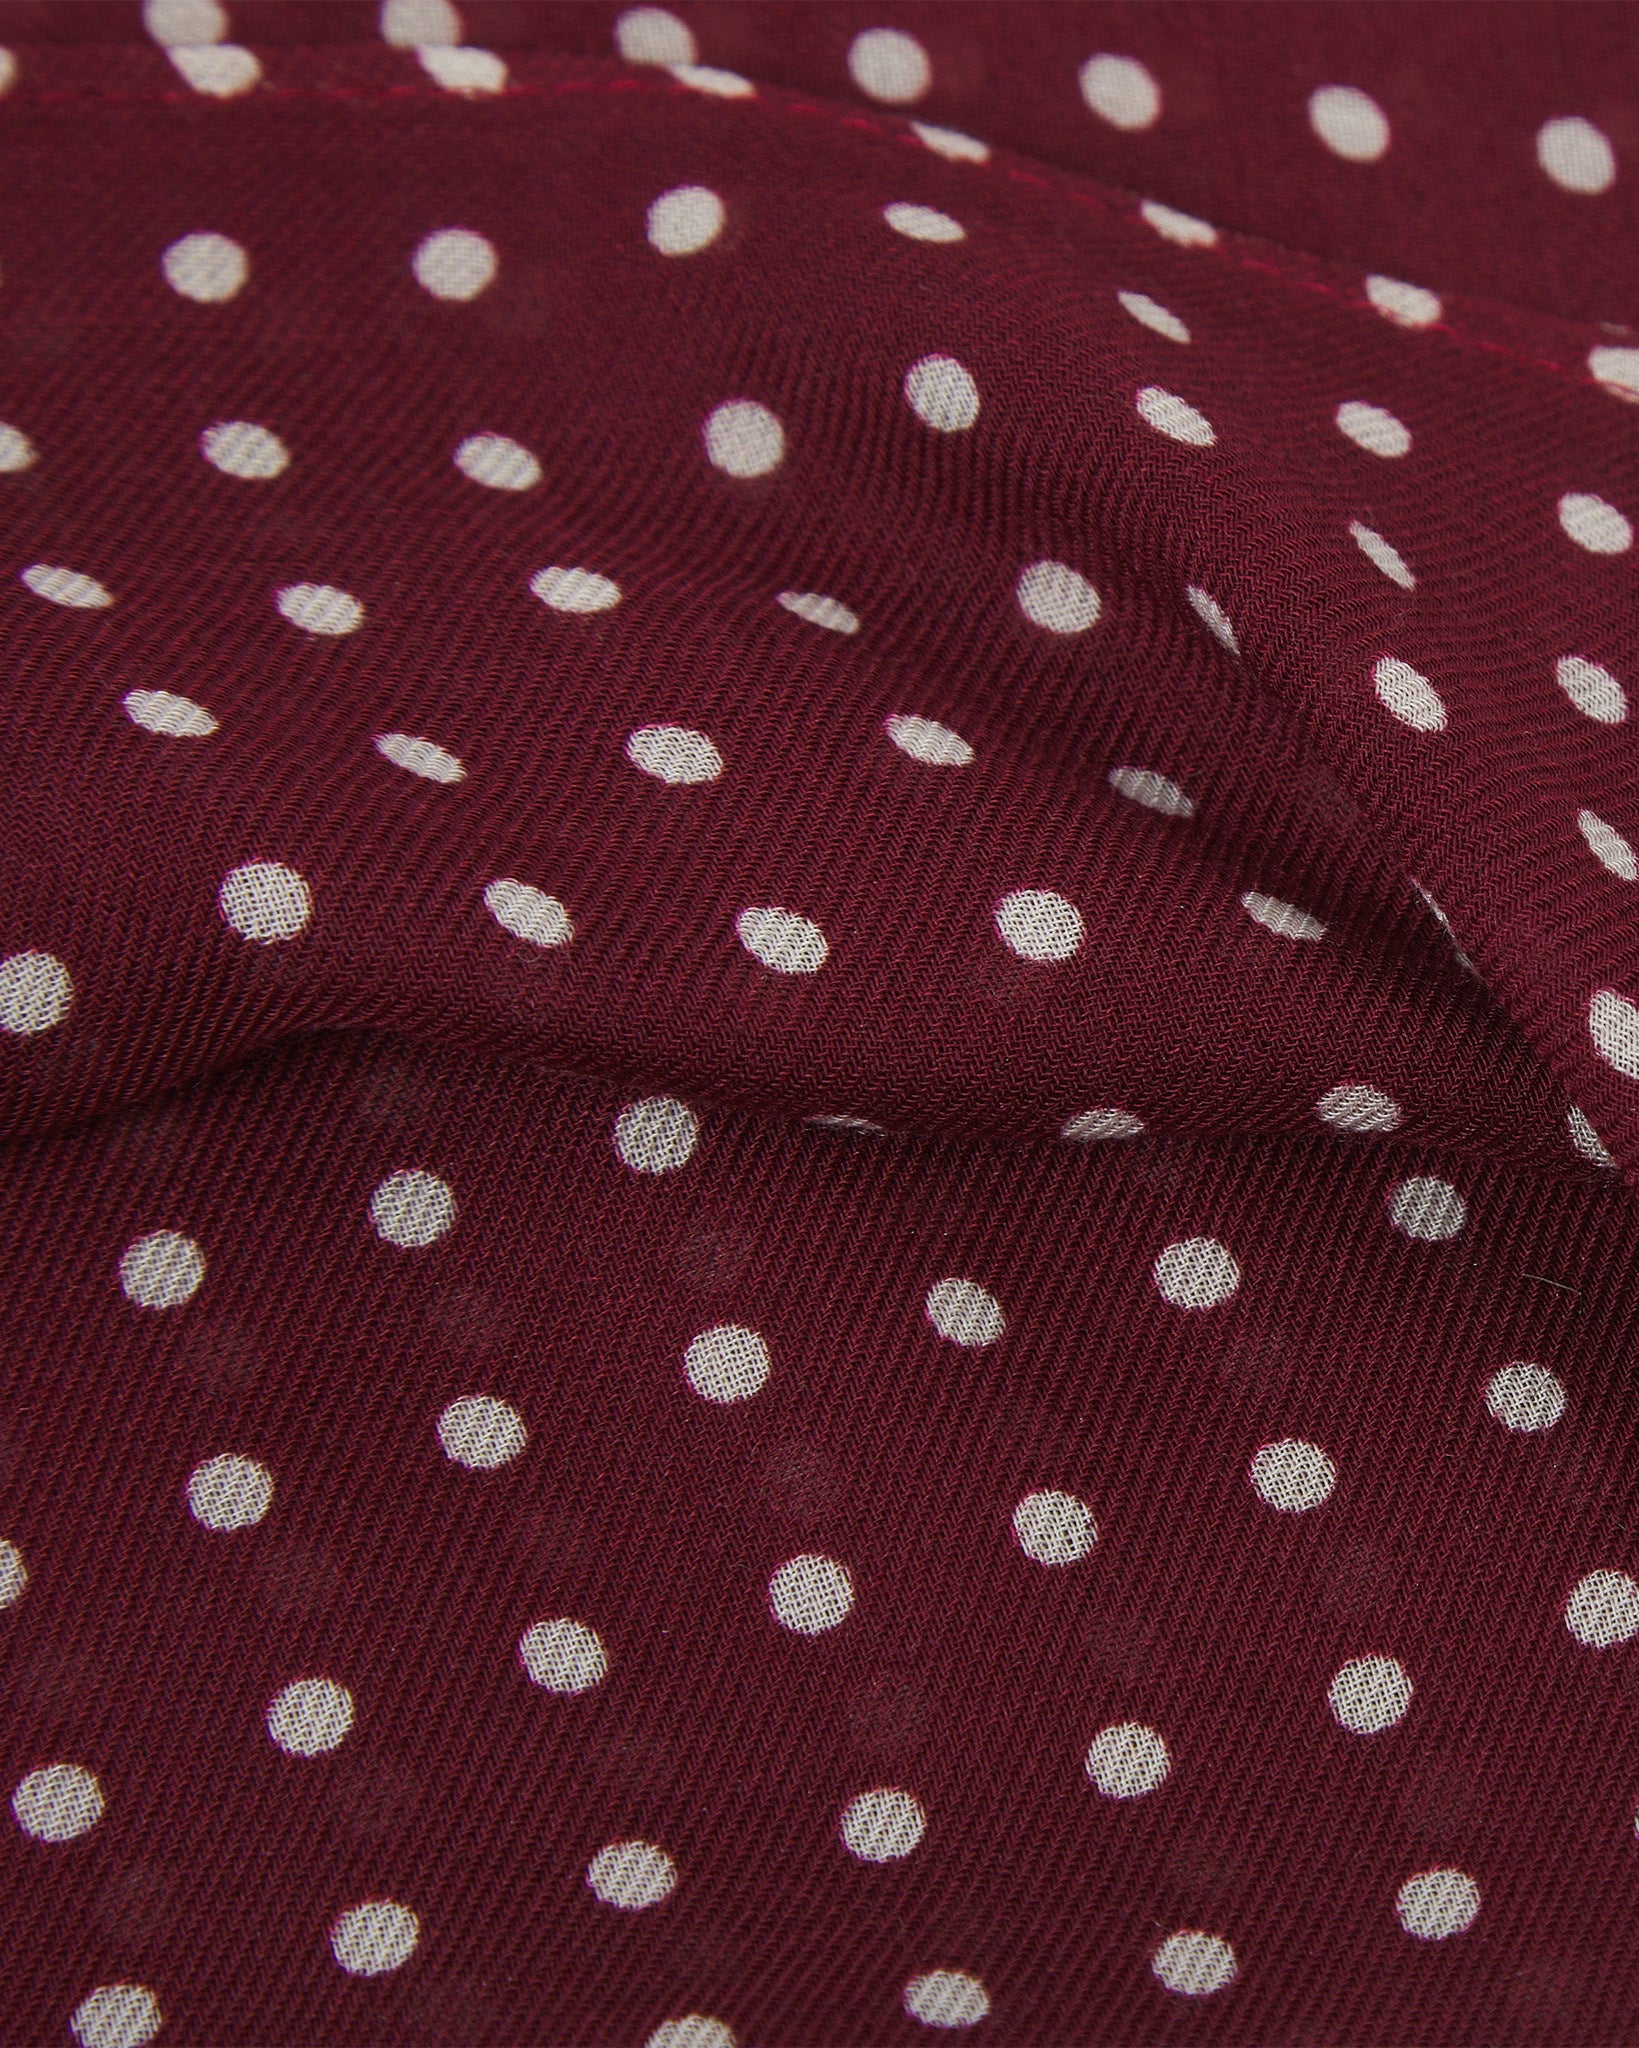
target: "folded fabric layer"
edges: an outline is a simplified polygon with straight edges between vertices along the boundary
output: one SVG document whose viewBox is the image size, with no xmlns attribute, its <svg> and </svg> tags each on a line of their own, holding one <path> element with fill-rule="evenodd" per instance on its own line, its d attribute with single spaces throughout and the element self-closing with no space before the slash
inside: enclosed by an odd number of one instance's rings
<svg viewBox="0 0 1639 2048">
<path fill-rule="evenodd" d="M 1622 1761 L 1639 1598 L 1627 1465 L 1639 1024 L 1629 692 L 1639 674 L 1633 546 L 1639 352 L 1621 327 L 1631 111 L 1607 91 L 1614 11 L 1525 9 L 702 8 L 154 5 L 0 13 L 0 120 L 28 184 L 0 236 L 9 826 L 0 840 L 0 1107 L 13 1359 L 1 1412 L 0 1620 L 12 1826 L 0 1844 L 20 2040 L 841 2048 L 969 2027 L 1016 2045 L 1614 2043 L 1636 2025 L 1633 1801 Z"/>
</svg>

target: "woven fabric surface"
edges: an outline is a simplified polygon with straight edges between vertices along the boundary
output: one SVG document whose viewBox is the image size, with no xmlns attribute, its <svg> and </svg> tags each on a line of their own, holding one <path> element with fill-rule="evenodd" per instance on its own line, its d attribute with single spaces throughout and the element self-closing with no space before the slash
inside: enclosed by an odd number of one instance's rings
<svg viewBox="0 0 1639 2048">
<path fill-rule="evenodd" d="M 1639 2039 L 1639 1561 L 1632 1392 L 1639 1090 L 1636 806 L 1639 93 L 1626 6 L 580 5 L 17 0 L 0 8 L 0 457 L 6 824 L 0 835 L 1 1775 L 0 2038 L 92 2048 L 895 2048 L 949 2037 L 1021 2048 L 1605 2048 Z"/>
</svg>

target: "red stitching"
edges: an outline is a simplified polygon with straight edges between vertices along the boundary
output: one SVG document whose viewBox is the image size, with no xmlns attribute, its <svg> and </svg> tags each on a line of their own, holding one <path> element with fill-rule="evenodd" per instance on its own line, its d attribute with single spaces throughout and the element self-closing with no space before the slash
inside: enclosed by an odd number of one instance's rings
<svg viewBox="0 0 1639 2048">
<path fill-rule="evenodd" d="M 475 94 L 475 99 L 549 98 L 572 93 L 665 93 L 673 97 L 697 97 L 696 90 L 668 77 L 593 77 L 540 83 L 511 81 L 499 94 Z M 294 87 L 260 84 L 244 97 L 261 101 L 414 100 L 443 105 L 463 95 L 418 83 L 375 87 L 331 86 Z M 1112 219 L 1133 219 L 1135 215 L 1103 196 L 1070 182 L 1073 173 L 1029 171 L 993 157 L 982 163 L 964 162 L 962 169 L 991 172 L 1029 189 L 1052 192 Z M 908 128 L 889 128 L 866 116 L 803 100 L 779 100 L 765 87 L 758 90 L 759 103 L 767 111 L 824 119 L 837 127 L 922 151 L 925 147 Z M 1266 260 L 1236 251 L 1221 240 L 1197 253 L 1268 276 L 1284 285 L 1382 319 L 1369 302 L 1335 285 L 1289 272 Z M 178 105 L 209 103 L 209 97 L 189 90 L 91 92 L 23 87 L 9 95 L 16 102 L 43 104 Z M 1587 390 L 1604 389 L 1588 372 L 1460 330 L 1442 317 L 1417 331 L 1441 334 L 1460 346 L 1484 352 L 1563 379 Z M 343 44 L 317 47 L 350 50 L 375 46 Z M 143 50 L 142 44 L 115 46 Z"/>
</svg>

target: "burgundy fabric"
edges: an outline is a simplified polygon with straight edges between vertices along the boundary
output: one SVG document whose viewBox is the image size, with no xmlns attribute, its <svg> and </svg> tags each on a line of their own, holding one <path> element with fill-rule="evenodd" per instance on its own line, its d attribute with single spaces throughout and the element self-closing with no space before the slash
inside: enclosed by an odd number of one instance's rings
<svg viewBox="0 0 1639 2048">
<path fill-rule="evenodd" d="M 1639 340 L 1631 331 L 1639 107 L 1622 7 L 557 5 L 0 5 L 9 195 L 0 208 L 7 826 L 0 836 L 0 1110 L 8 1361 L 0 1428 L 6 2039 L 97 2048 L 290 2042 L 840 2048 L 958 2036 L 1043 2048 L 1606 2044 L 1639 2038 L 1631 1192 L 1639 1166 L 1639 855 L 1628 694 L 1639 681 Z"/>
</svg>

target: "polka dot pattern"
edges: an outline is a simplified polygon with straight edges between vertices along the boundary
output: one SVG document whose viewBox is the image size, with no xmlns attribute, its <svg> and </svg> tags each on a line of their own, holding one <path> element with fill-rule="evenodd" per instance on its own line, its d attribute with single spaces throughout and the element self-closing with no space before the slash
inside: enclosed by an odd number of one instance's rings
<svg viewBox="0 0 1639 2048">
<path fill-rule="evenodd" d="M 839 1627 L 852 1612 L 855 1596 L 852 1577 L 846 1566 L 825 1555 L 803 1554 L 790 1558 L 775 1571 L 768 1584 L 768 1602 L 774 1618 L 788 1632 L 813 1638 Z"/>
<path fill-rule="evenodd" d="M 990 2012 L 990 1999 L 982 1980 L 966 1972 L 939 1968 L 913 1976 L 904 1986 L 901 2003 L 907 2016 L 925 2026 L 944 2030 L 964 2029 L 979 2024 Z"/>
<path fill-rule="evenodd" d="M 1035 1563 L 1054 1566 L 1076 1563 L 1090 1555 L 1097 1540 L 1097 1529 L 1090 1508 L 1075 1495 L 1056 1490 L 1044 1490 L 1025 1495 L 1012 1511 L 1013 1536 L 1022 1552 Z"/>
<path fill-rule="evenodd" d="M 418 1917 L 412 1909 L 394 1900 L 370 1899 L 343 1910 L 332 1923 L 329 1938 L 333 1961 L 350 1976 L 368 1978 L 384 1975 L 403 1967 L 417 1950 L 421 1931 Z"/>
<path fill-rule="evenodd" d="M 1151 1727 L 1131 1722 L 1108 1726 L 1097 1735 L 1087 1751 L 1085 1766 L 1088 1778 L 1100 1794 L 1115 1801 L 1139 1798 L 1160 1788 L 1172 1769 L 1170 1755 L 1165 1739 Z"/>
<path fill-rule="evenodd" d="M 562 1618 L 532 1624 L 518 1644 L 519 1659 L 531 1683 L 544 1690 L 566 1696 L 582 1694 L 598 1686 L 608 1673 L 608 1657 L 602 1640 L 592 1628 L 574 1619 Z"/>
<path fill-rule="evenodd" d="M 599 1850 L 588 1866 L 585 1881 L 600 1902 L 623 1911 L 636 1912 L 658 1905 L 672 1894 L 678 1884 L 678 1873 L 672 1858 L 657 1845 L 641 1840 L 626 1840 L 612 1843 Z"/>
<path fill-rule="evenodd" d="M 69 2018 L 69 2032 L 78 2048 L 146 2048 L 163 2026 L 163 2013 L 158 1999 L 150 1988 L 129 1982 L 96 1987 L 81 2000 Z"/>
<path fill-rule="evenodd" d="M 431 1245 L 451 1231 L 455 1221 L 456 1207 L 453 1190 L 439 1177 L 419 1168 L 396 1171 L 378 1185 L 370 1197 L 369 1212 L 374 1231 L 383 1243 L 403 1249 L 421 1249 Z"/>
<path fill-rule="evenodd" d="M 39 176 L 0 290 L 16 334 L 0 472 L 11 521 L 11 870 L 0 969 L 17 1409 L 1 1430 L 0 1630 L 11 1631 L 14 1852 L 51 1873 L 19 1896 L 17 2011 L 84 2047 L 295 2024 L 261 1967 L 269 1901 L 218 1927 L 235 1871 L 272 1868 L 307 2028 L 747 2048 L 773 2005 L 828 2036 L 1131 2027 L 1286 2031 L 1310 2010 L 1350 2031 L 1362 1940 L 1375 2026 L 1454 2037 L 1473 2021 L 1465 1955 L 1506 1949 L 1510 2024 L 1597 2032 L 1625 1995 L 1620 1941 L 1592 1989 L 1557 1974 L 1535 1845 L 1555 1841 L 1557 1898 L 1595 1930 L 1633 1814 L 1602 1703 L 1639 1642 L 1639 1577 L 1614 1500 L 1639 998 L 1630 936 L 1639 855 L 1626 766 L 1633 510 L 1622 457 L 1639 375 L 1611 255 L 1631 243 L 1630 136 L 1568 29 L 1553 91 L 1472 111 L 1463 63 L 1435 122 L 1389 71 L 1319 34 L 1295 90 L 1256 90 L 1262 30 L 1186 53 L 1166 22 L 856 12 L 835 36 L 780 38 L 765 8 L 611 7 L 580 50 L 456 0 L 383 0 L 333 49 L 278 37 L 243 0 L 149 0 L 136 44 L 20 40 L 0 85 Z M 1245 1860 L 1301 1784 L 1314 1837 L 1399 1842 L 1374 1873 L 1317 1891 L 1291 1856 Z M 1553 1801 L 1498 1675 L 1562 1705 L 1583 1798 Z M 791 2005 L 766 1933 L 797 1898 L 850 1967 Z M 1414 1610 L 1478 1587 L 1464 1515 L 1510 1578 L 1475 1643 Z M 1118 1905 L 1062 1879 L 1086 1833 L 1139 1829 Z M 210 1827 L 177 1853 L 190 1759 L 208 1762 Z M 801 1882 L 742 1912 L 770 1843 Z M 908 1915 L 960 1864 L 964 1914 Z M 61 1972 L 54 1921 L 94 1937 Z"/>
<path fill-rule="evenodd" d="M 105 1802 L 98 1780 L 90 1771 L 77 1764 L 57 1763 L 31 1771 L 17 1785 L 11 1797 L 11 1813 L 18 1828 L 26 1835 L 42 1843 L 65 1844 L 88 1834 L 104 1816 Z"/>
<path fill-rule="evenodd" d="M 839 1832 L 844 1848 L 859 1861 L 882 1864 L 898 1861 L 910 1856 L 920 1844 L 926 1830 L 927 1817 L 919 1801 L 911 1793 L 890 1787 L 862 1793 L 850 1800 L 841 1817 Z"/>
<path fill-rule="evenodd" d="M 1397 1725 L 1406 1717 L 1413 1695 L 1412 1683 L 1400 1661 L 1383 1655 L 1369 1655 L 1346 1662 L 1335 1674 L 1326 1696 L 1333 1716 L 1340 1727 L 1358 1736 L 1372 1736 Z"/>
</svg>

